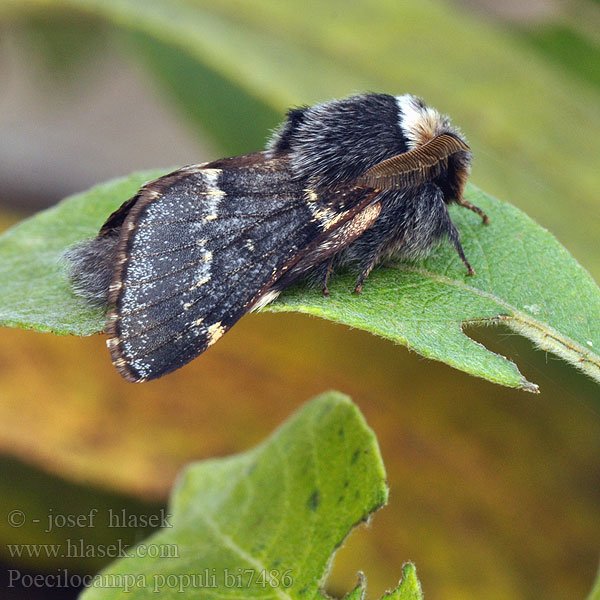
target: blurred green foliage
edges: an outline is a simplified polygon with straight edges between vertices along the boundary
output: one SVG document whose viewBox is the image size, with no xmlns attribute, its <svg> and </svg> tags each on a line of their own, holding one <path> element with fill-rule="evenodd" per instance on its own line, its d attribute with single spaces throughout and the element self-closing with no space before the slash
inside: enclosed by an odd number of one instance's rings
<svg viewBox="0 0 600 600">
<path fill-rule="evenodd" d="M 35 60 L 40 78 L 50 85 L 69 84 L 76 78 L 84 76 L 92 60 L 106 48 L 106 34 L 110 29 L 96 18 L 87 16 L 83 13 L 60 10 L 50 13 L 26 11 L 21 17 L 19 41 L 29 49 Z"/>
<path fill-rule="evenodd" d="M 545 58 L 556 63 L 567 73 L 578 78 L 582 82 L 593 86 L 600 93 L 600 47 L 590 39 L 586 37 L 581 33 L 561 24 L 546 25 L 522 32 L 523 38 Z"/>
</svg>

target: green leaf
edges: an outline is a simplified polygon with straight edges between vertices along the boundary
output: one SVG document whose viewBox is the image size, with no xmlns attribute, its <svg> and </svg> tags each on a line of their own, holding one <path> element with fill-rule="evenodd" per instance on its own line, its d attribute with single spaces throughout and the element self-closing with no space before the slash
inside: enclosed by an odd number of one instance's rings
<svg viewBox="0 0 600 600">
<path fill-rule="evenodd" d="M 420 583 L 417 577 L 415 566 L 411 563 L 408 563 L 403 566 L 403 572 L 401 581 L 398 587 L 393 591 L 383 596 L 382 600 L 422 600 L 423 597 Z"/>
<path fill-rule="evenodd" d="M 402 569 L 402 577 L 397 588 L 394 590 L 385 594 L 381 600 L 423 600 L 422 590 L 416 572 L 415 564 L 409 563 L 405 563 Z M 359 572 L 359 583 L 349 594 L 344 597 L 344 600 L 364 600 L 366 589 L 366 580 L 363 574 Z"/>
<path fill-rule="evenodd" d="M 600 600 L 600 570 L 598 573 L 592 589 L 588 597 L 587 596 L 587 600 Z"/>
<path fill-rule="evenodd" d="M 188 467 L 174 490 L 170 505 L 171 524 L 144 542 L 148 554 L 163 554 L 162 558 L 131 556 L 118 561 L 100 575 L 93 585 L 82 594 L 82 600 L 120 598 L 125 585 L 130 584 L 129 598 L 152 598 L 159 590 L 164 598 L 197 598 L 213 594 L 222 598 L 244 597 L 289 599 L 302 598 L 326 598 L 321 588 L 333 555 L 353 527 L 365 521 L 388 500 L 384 469 L 376 439 L 357 408 L 347 397 L 330 391 L 310 402 L 264 443 L 243 454 L 195 463 Z M 398 598 L 419 598 L 407 590 L 419 589 L 413 569 L 406 567 Z M 350 597 L 362 597 L 364 586 L 360 584 Z"/>
<path fill-rule="evenodd" d="M 469 186 L 466 197 L 489 213 L 491 226 L 482 226 L 479 216 L 455 206 L 451 213 L 462 235 L 464 249 L 477 274 L 469 278 L 457 254 L 448 244 L 442 244 L 425 262 L 416 264 L 394 263 L 375 270 L 364 285 L 362 297 L 351 294 L 356 278 L 350 273 L 335 275 L 330 283 L 331 297 L 324 297 L 317 291 L 296 285 L 265 311 L 299 311 L 363 329 L 409 347 L 420 354 L 497 383 L 534 392 L 537 388 L 522 376 L 514 363 L 488 350 L 462 333 L 462 324 L 491 324 L 501 322 L 534 341 L 539 347 L 561 357 L 600 381 L 600 290 L 586 272 L 550 234 L 518 210 Z M 0 236 L 0 276 L 5 283 L 0 292 L 0 324 L 63 334 L 88 335 L 103 329 L 105 315 L 71 294 L 62 255 L 71 244 L 95 234 L 107 216 L 135 192 L 143 182 L 161 173 L 148 171 L 97 186 L 27 220 Z"/>
</svg>

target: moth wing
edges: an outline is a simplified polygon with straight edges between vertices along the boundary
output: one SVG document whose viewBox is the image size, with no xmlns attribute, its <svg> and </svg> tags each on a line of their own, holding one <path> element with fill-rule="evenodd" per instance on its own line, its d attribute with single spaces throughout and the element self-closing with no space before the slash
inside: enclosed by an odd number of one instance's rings
<svg viewBox="0 0 600 600">
<path fill-rule="evenodd" d="M 120 237 L 117 263 L 110 290 L 110 300 L 114 307 L 109 314 L 106 330 L 113 363 L 122 375 L 130 381 L 142 381 L 158 377 L 184 365 L 217 341 L 236 321 L 259 301 L 279 278 L 303 257 L 312 252 L 312 261 L 322 258 L 316 250 L 326 237 L 330 241 L 340 227 L 341 236 L 325 250 L 330 254 L 363 231 L 373 221 L 357 224 L 357 218 L 371 200 L 364 190 L 342 197 L 341 201 L 327 199 L 320 201 L 292 178 L 284 160 L 261 157 L 251 161 L 242 157 L 237 162 L 231 159 L 182 169 L 148 184 L 141 190 L 123 221 Z"/>
</svg>

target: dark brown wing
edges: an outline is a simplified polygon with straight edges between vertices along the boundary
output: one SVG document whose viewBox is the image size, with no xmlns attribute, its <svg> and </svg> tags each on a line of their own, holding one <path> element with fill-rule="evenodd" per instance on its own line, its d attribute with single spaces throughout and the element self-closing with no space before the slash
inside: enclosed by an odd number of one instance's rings
<svg viewBox="0 0 600 600">
<path fill-rule="evenodd" d="M 312 261 L 322 261 L 358 236 L 372 223 L 379 211 L 371 207 L 374 191 L 350 187 L 319 195 L 293 179 L 285 158 L 272 159 L 260 154 L 184 168 L 145 185 L 128 208 L 122 222 L 116 265 L 110 289 L 110 300 L 114 307 L 109 314 L 106 331 L 113 362 L 121 374 L 130 381 L 142 381 L 158 377 L 187 363 L 219 339 L 240 317 L 266 298 L 274 283 L 308 255 Z"/>
</svg>

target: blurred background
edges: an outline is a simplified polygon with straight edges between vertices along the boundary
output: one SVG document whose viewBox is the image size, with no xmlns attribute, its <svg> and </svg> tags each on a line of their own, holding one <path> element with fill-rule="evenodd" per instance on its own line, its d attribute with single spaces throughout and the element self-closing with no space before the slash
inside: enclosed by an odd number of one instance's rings
<svg viewBox="0 0 600 600">
<path fill-rule="evenodd" d="M 108 560 L 98 557 L 14 556 L 7 544 L 63 544 L 67 538 L 84 539 L 86 544 L 133 543 L 148 535 L 148 528 L 109 529 L 100 517 L 96 527 L 43 530 L 48 515 L 116 511 L 142 515 L 158 514 L 181 466 L 192 460 L 242 451 L 261 440 L 308 398 L 331 387 L 353 396 L 377 434 L 388 471 L 391 501 L 367 527 L 354 532 L 336 558 L 327 589 L 337 597 L 354 587 L 357 569 L 366 572 L 370 599 L 396 584 L 403 561 L 415 561 L 427 599 L 495 599 L 584 598 L 594 582 L 600 543 L 600 415 L 598 387 L 575 370 L 503 328 L 469 329 L 469 335 L 516 361 L 524 375 L 541 386 L 537 396 L 496 386 L 427 360 L 366 333 L 300 315 L 260 314 L 245 318 L 203 357 L 164 379 L 139 386 L 125 383 L 111 367 L 102 335 L 78 339 L 7 329 L 0 330 L 0 551 L 6 598 L 75 598 L 78 588 L 9 586 L 10 570 L 25 574 L 94 573 Z M 0 229 L 91 185 L 139 169 L 177 166 L 260 149 L 288 106 L 309 104 L 366 90 L 417 94 L 450 117 L 467 135 L 475 157 L 472 181 L 489 193 L 514 204 L 551 230 L 593 276 L 600 279 L 600 5 L 599 1 L 369 0 L 282 2 L 277 0 L 79 1 L 4 0 L 0 2 Z M 25 524 L 12 527 L 4 516 L 16 509 L 24 512 Z"/>
</svg>

